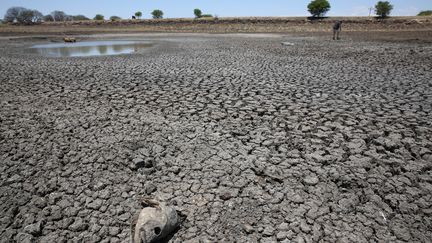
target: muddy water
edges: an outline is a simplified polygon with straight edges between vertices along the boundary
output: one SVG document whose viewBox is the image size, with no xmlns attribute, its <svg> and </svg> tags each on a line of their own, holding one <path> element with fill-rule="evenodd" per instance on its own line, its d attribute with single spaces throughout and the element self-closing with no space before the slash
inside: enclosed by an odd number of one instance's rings
<svg viewBox="0 0 432 243">
<path fill-rule="evenodd" d="M 130 54 L 138 51 L 152 46 L 153 44 L 148 42 L 138 41 L 87 41 L 89 42 L 66 43 L 59 43 L 45 44 L 32 46 L 29 50 L 32 53 L 40 54 L 40 55 L 52 57 L 74 57 L 97 56 L 115 55 L 126 54 Z"/>
</svg>

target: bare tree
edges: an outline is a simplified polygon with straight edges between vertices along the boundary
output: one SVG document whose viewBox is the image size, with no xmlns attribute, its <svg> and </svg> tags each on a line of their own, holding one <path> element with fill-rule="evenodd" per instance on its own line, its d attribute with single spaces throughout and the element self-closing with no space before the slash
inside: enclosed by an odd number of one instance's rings
<svg viewBox="0 0 432 243">
<path fill-rule="evenodd" d="M 4 17 L 4 22 L 8 22 L 11 23 L 17 21 L 17 18 L 21 11 L 26 10 L 26 9 L 22 7 L 12 7 L 8 9 Z"/>
<path fill-rule="evenodd" d="M 43 17 L 42 13 L 36 10 L 32 10 L 21 7 L 12 7 L 7 10 L 7 11 L 4 18 L 5 20 L 3 21 L 11 23 L 15 22 L 23 24 L 32 24 L 39 23 L 42 21 Z"/>
<path fill-rule="evenodd" d="M 36 10 L 25 9 L 25 10 L 20 11 L 20 12 L 17 17 L 17 22 L 21 23 L 22 24 L 32 24 L 39 23 L 41 22 L 43 18 L 43 14 L 40 12 Z"/>
<path fill-rule="evenodd" d="M 57 11 L 53 11 L 51 14 L 55 22 L 56 21 L 66 21 L 67 19 L 67 14 L 66 14 L 62 11 L 55 10 Z"/>
</svg>

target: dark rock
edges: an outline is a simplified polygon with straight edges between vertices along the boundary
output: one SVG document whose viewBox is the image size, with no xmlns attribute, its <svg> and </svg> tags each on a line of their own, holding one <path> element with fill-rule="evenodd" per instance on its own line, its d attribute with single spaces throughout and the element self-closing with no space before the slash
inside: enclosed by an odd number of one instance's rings
<svg viewBox="0 0 432 243">
<path fill-rule="evenodd" d="M 131 165 L 131 169 L 135 170 L 140 168 L 144 168 L 146 164 L 144 159 L 139 157 L 140 158 L 137 158 L 133 159 Z"/>
<path fill-rule="evenodd" d="M 231 199 L 232 197 L 231 193 L 227 192 L 222 193 L 219 197 L 221 198 L 221 199 L 226 201 L 227 200 Z"/>
</svg>

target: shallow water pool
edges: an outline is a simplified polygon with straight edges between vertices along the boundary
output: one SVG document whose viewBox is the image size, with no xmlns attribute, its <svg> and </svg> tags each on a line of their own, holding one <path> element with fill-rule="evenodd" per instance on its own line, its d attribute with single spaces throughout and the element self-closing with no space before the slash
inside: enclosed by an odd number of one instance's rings
<svg viewBox="0 0 432 243">
<path fill-rule="evenodd" d="M 91 41 L 72 43 L 57 43 L 37 45 L 31 47 L 30 52 L 38 54 L 45 56 L 54 57 L 74 57 L 97 56 L 115 55 L 126 54 L 130 54 L 138 51 L 152 46 L 153 44 L 148 42 L 142 41 L 130 41 L 112 40 L 110 41 Z"/>
</svg>

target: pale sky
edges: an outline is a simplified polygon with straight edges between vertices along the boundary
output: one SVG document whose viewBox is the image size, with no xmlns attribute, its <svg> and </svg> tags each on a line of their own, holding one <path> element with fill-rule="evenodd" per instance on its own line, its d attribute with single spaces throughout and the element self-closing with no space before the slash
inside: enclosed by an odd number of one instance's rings
<svg viewBox="0 0 432 243">
<path fill-rule="evenodd" d="M 165 18 L 188 17 L 193 17 L 193 9 L 199 8 L 205 13 L 216 15 L 223 17 L 248 16 L 309 16 L 306 7 L 310 0 L 0 0 L 0 18 L 2 18 L 9 7 L 16 6 L 20 6 L 38 10 L 44 14 L 47 14 L 55 10 L 60 10 L 65 12 L 70 15 L 75 15 L 82 14 L 92 18 L 97 14 L 101 14 L 107 17 L 115 15 L 125 18 L 129 18 L 137 11 L 143 12 L 143 18 L 151 18 L 150 13 L 155 9 L 163 10 Z M 330 0 L 331 10 L 326 16 L 367 16 L 369 13 L 369 8 L 375 5 L 377 1 L 363 0 Z M 409 16 L 416 15 L 423 10 L 432 10 L 432 0 L 389 0 L 394 5 L 394 9 L 391 15 L 396 16 Z"/>
</svg>

